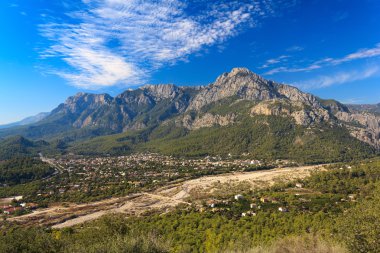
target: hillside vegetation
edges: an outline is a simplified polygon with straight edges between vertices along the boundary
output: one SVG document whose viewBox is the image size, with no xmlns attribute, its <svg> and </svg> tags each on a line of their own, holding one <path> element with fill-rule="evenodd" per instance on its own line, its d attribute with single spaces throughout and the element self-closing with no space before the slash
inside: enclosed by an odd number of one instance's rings
<svg viewBox="0 0 380 253">
<path fill-rule="evenodd" d="M 14 158 L 0 163 L 0 185 L 13 185 L 20 184 L 32 181 L 41 179 L 47 177 L 55 172 L 54 168 L 43 162 L 39 160 L 31 158 L 26 157 L 22 158 Z"/>
<path fill-rule="evenodd" d="M 360 159 L 372 156 L 376 152 L 370 146 L 350 136 L 347 129 L 325 125 L 307 129 L 297 125 L 292 120 L 276 116 L 256 116 L 254 117 L 246 117 L 240 122 L 226 126 L 214 126 L 191 131 L 178 127 L 173 122 L 156 128 L 143 130 L 133 133 L 121 134 L 95 138 L 87 141 L 74 144 L 69 150 L 76 153 L 89 155 L 104 154 L 118 155 L 137 151 L 149 151 L 172 155 L 193 157 L 194 156 L 219 155 L 225 156 L 229 154 L 237 156 L 249 152 L 249 156 L 259 159 L 289 159 L 304 163 L 317 163 L 343 161 L 349 161 L 353 159 Z"/>
<path fill-rule="evenodd" d="M 0 238 L 0 251 L 9 252 L 80 252 L 84 250 L 88 252 L 301 252 L 305 250 L 309 252 L 377 252 L 380 247 L 378 237 L 380 225 L 379 209 L 380 205 L 380 159 L 347 164 L 337 164 L 329 167 L 327 171 L 317 172 L 303 182 L 304 188 L 312 193 L 301 198 L 291 193 L 292 184 L 278 184 L 267 190 L 247 194 L 246 199 L 251 194 L 258 194 L 276 197 L 281 204 L 286 203 L 290 208 L 288 212 L 280 212 L 269 204 L 264 205 L 262 211 L 258 211 L 256 216 L 242 218 L 239 214 L 246 202 L 238 202 L 229 212 L 199 212 L 192 209 L 180 210 L 163 215 L 155 215 L 137 218 L 126 218 L 121 215 L 108 216 L 80 227 L 58 230 L 46 230 L 38 228 L 21 228 L 5 226 Z M 354 194 L 354 200 L 349 201 L 347 196 Z M 311 199 L 307 203 L 302 199 Z"/>
</svg>

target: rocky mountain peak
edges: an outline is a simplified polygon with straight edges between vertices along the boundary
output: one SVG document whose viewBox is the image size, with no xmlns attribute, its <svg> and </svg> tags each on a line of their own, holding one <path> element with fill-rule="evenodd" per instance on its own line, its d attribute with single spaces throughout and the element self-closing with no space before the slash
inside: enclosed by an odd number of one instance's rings
<svg viewBox="0 0 380 253">
<path fill-rule="evenodd" d="M 109 95 L 104 93 L 105 94 L 95 94 L 80 92 L 77 93 L 77 94 L 68 98 L 65 102 L 65 104 L 69 104 L 76 103 L 81 101 L 86 102 L 103 103 L 107 103 L 111 101 L 112 101 L 113 98 Z"/>
<path fill-rule="evenodd" d="M 255 73 L 254 73 L 250 70 L 246 68 L 242 67 L 236 67 L 238 68 L 233 68 L 229 74 L 230 76 L 241 75 L 246 75 L 251 74 L 255 75 Z"/>
<path fill-rule="evenodd" d="M 276 90 L 273 82 L 264 79 L 246 68 L 234 68 L 231 72 L 220 75 L 215 82 L 201 90 L 194 98 L 189 106 L 189 110 L 197 110 L 205 105 L 228 97 L 235 96 L 241 99 L 250 100 L 265 100 L 280 97 L 280 94 Z"/>
<path fill-rule="evenodd" d="M 102 105 L 109 104 L 113 101 L 113 99 L 110 95 L 106 94 L 93 94 L 80 92 L 75 95 L 68 98 L 63 105 L 64 109 L 70 111 L 71 113 L 80 112 L 81 110 L 85 110 L 89 108 L 96 108 Z"/>
<path fill-rule="evenodd" d="M 246 68 L 233 68 L 230 72 L 226 73 L 224 73 L 217 78 L 213 85 L 220 85 L 224 83 L 228 80 L 232 80 L 236 82 L 238 83 L 236 84 L 245 84 L 247 80 L 248 81 L 255 82 L 264 80 L 263 78 L 250 70 Z"/>
<path fill-rule="evenodd" d="M 175 98 L 178 94 L 180 88 L 172 84 L 159 84 L 155 85 L 146 85 L 140 88 L 143 90 L 147 92 L 147 94 L 155 98 L 155 100 L 170 99 L 171 99 Z"/>
</svg>

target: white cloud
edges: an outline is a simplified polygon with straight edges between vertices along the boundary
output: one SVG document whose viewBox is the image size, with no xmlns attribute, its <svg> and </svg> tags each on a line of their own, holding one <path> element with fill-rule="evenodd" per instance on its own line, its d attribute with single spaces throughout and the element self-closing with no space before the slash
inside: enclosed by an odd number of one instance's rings
<svg viewBox="0 0 380 253">
<path fill-rule="evenodd" d="M 295 67 L 291 68 L 287 67 L 278 67 L 270 70 L 265 73 L 265 75 L 272 75 L 278 73 L 285 73 L 304 72 L 312 70 L 319 69 L 323 67 L 340 65 L 344 63 L 353 61 L 355 60 L 371 58 L 380 56 L 380 42 L 373 48 L 361 49 L 355 52 L 340 58 L 326 58 L 316 61 L 305 67 Z"/>
<path fill-rule="evenodd" d="M 342 63 L 360 59 L 370 58 L 380 56 L 380 44 L 379 42 L 376 46 L 376 47 L 368 49 L 362 49 L 357 51 L 357 52 L 349 54 L 348 55 L 344 57 L 339 59 L 335 59 L 327 58 L 327 62 L 331 62 L 332 64 L 337 65 Z"/>
<path fill-rule="evenodd" d="M 294 85 L 301 88 L 310 90 L 311 89 L 315 89 L 329 87 L 329 86 L 342 84 L 366 79 L 374 76 L 380 74 L 380 67 L 376 66 L 372 66 L 360 71 L 355 71 L 339 72 L 332 75 L 321 76 L 316 78 L 301 82 L 295 83 Z"/>
<path fill-rule="evenodd" d="M 275 68 L 270 70 L 263 74 L 266 75 L 273 75 L 273 74 L 286 72 L 288 73 L 305 72 L 310 71 L 321 68 L 321 66 L 316 64 L 314 64 L 307 67 L 301 68 L 297 68 L 279 67 Z"/>
<path fill-rule="evenodd" d="M 267 68 L 273 65 L 286 61 L 290 56 L 286 55 L 282 55 L 276 58 L 270 59 L 269 59 L 259 68 Z"/>
<path fill-rule="evenodd" d="M 286 51 L 291 52 L 303 51 L 305 49 L 303 47 L 299 46 L 295 45 L 297 46 L 293 46 L 286 49 Z"/>
<path fill-rule="evenodd" d="M 189 13 L 187 9 L 193 6 L 186 5 L 184 1 L 172 0 L 153 1 L 135 0 L 83 0 L 85 10 L 68 13 L 69 17 L 78 21 L 71 23 L 52 23 L 41 25 L 41 33 L 52 42 L 52 46 L 42 53 L 42 57 L 60 57 L 68 66 L 68 70 L 54 72 L 70 81 L 73 85 L 88 88 L 97 88 L 119 84 L 124 85 L 134 85 L 142 82 L 154 70 L 166 64 L 173 64 L 182 60 L 186 60 L 189 55 L 200 52 L 206 47 L 218 44 L 238 34 L 243 26 L 255 26 L 257 21 L 261 18 L 272 14 L 273 10 L 272 1 L 216 1 L 211 4 L 206 1 L 199 1 L 197 10 Z"/>
</svg>

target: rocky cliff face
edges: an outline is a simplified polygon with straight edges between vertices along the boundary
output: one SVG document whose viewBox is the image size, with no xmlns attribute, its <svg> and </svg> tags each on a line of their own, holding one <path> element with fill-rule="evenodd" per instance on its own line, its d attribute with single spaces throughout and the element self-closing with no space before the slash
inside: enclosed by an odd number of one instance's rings
<svg viewBox="0 0 380 253">
<path fill-rule="evenodd" d="M 272 115 L 286 117 L 292 117 L 298 125 L 308 126 L 314 124 L 318 124 L 324 122 L 329 122 L 330 118 L 329 112 L 325 109 L 318 106 L 312 107 L 308 106 L 300 100 L 293 101 L 289 100 L 281 99 L 275 99 L 263 101 L 258 104 L 251 109 L 251 115 Z"/>
<path fill-rule="evenodd" d="M 236 115 L 235 113 L 231 113 L 226 115 L 222 115 L 207 113 L 203 114 L 205 115 L 199 116 L 198 116 L 194 119 L 189 115 L 187 114 L 176 123 L 190 130 L 194 130 L 199 129 L 204 127 L 221 126 L 225 126 L 231 124 L 233 124 L 236 120 Z"/>
<path fill-rule="evenodd" d="M 156 102 L 165 99 L 173 99 L 178 96 L 181 92 L 181 88 L 171 84 L 159 84 L 157 85 L 147 85 L 140 88 L 142 90 L 149 96 L 153 98 Z"/>
<path fill-rule="evenodd" d="M 380 147 L 380 116 L 379 116 L 365 112 L 360 113 L 356 112 L 337 112 L 335 115 L 338 119 L 346 123 L 347 128 L 350 130 L 351 135 L 379 149 Z"/>
<path fill-rule="evenodd" d="M 101 106 L 103 105 L 110 104 L 112 101 L 112 97 L 107 94 L 95 94 L 81 93 L 77 93 L 76 95 L 68 98 L 65 102 L 63 107 L 63 111 L 69 112 L 75 114 L 79 114 L 86 110 L 92 109 L 95 110 Z"/>
</svg>

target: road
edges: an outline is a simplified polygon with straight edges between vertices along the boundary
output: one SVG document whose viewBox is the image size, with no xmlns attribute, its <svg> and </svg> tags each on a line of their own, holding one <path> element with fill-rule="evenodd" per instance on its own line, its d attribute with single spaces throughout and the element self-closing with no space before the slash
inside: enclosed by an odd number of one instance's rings
<svg viewBox="0 0 380 253">
<path fill-rule="evenodd" d="M 54 161 L 54 159 L 52 159 L 44 157 L 42 153 L 39 153 L 40 160 L 43 162 L 50 164 L 56 171 L 56 173 L 54 173 L 54 175 L 63 173 L 64 169 L 63 167 Z"/>
</svg>

